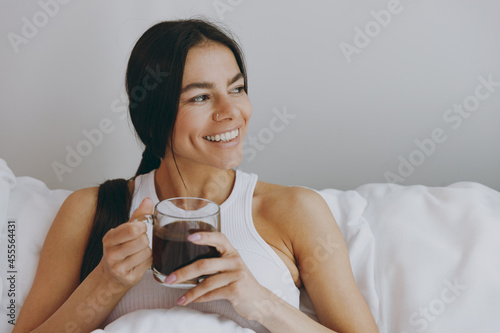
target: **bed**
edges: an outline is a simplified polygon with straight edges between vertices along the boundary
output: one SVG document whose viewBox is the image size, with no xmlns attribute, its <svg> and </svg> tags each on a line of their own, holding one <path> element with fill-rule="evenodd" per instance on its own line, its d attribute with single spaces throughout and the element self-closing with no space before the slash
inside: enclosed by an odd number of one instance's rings
<svg viewBox="0 0 500 333">
<path fill-rule="evenodd" d="M 391 184 L 367 184 L 353 190 L 318 189 L 329 206 L 345 238 L 357 284 L 366 300 L 381 332 L 396 333 L 427 332 L 500 332 L 500 193 L 479 183 L 461 182 L 444 187 L 406 186 Z M 1 309 L 0 332 L 10 332 L 32 283 L 45 236 L 55 215 L 63 201 L 72 192 L 65 190 L 50 190 L 42 181 L 29 177 L 15 177 L 4 160 L 0 159 L 0 276 Z M 152 324 L 169 323 L 169 332 L 207 331 L 212 332 L 251 332 L 218 315 L 199 313 L 190 309 L 175 308 L 167 310 L 142 310 L 126 315 L 98 332 L 150 332 Z M 314 319 L 315 315 L 306 292 L 301 290 L 301 309 Z"/>
</svg>

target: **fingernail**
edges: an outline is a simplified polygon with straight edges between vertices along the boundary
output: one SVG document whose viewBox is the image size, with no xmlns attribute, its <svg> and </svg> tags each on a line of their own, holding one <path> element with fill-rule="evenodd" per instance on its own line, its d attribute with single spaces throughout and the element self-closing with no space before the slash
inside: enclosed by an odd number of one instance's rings
<svg viewBox="0 0 500 333">
<path fill-rule="evenodd" d="M 164 281 L 164 283 L 169 284 L 173 283 L 176 279 L 176 275 L 174 274 L 170 274 Z"/>
<path fill-rule="evenodd" d="M 178 305 L 183 305 L 185 303 L 186 299 L 186 298 L 187 297 L 183 296 L 179 298 L 177 302 Z"/>
<path fill-rule="evenodd" d="M 201 235 L 198 233 L 194 234 L 193 234 L 187 237 L 188 240 L 191 241 L 197 241 L 201 239 Z"/>
</svg>

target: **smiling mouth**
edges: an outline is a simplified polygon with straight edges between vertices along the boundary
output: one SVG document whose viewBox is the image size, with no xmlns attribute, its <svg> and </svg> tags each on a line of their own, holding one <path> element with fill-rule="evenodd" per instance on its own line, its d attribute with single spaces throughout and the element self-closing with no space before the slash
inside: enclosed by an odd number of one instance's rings
<svg viewBox="0 0 500 333">
<path fill-rule="evenodd" d="M 234 139 L 239 136 L 239 129 L 215 135 L 202 137 L 206 140 L 212 142 L 228 142 Z"/>
</svg>

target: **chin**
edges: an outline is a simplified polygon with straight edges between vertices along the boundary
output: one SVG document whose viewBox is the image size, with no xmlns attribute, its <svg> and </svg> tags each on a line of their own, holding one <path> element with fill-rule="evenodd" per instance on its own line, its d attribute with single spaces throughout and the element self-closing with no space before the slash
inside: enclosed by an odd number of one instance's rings
<svg viewBox="0 0 500 333">
<path fill-rule="evenodd" d="M 242 154 L 236 158 L 230 159 L 223 161 L 219 161 L 222 162 L 217 164 L 219 164 L 217 167 L 217 168 L 225 170 L 233 169 L 240 165 L 242 161 Z"/>
</svg>

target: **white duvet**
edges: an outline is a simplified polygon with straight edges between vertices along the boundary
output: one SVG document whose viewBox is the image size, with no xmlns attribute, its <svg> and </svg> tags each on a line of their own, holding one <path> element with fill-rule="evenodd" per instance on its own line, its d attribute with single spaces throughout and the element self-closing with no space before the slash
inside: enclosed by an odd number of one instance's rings
<svg viewBox="0 0 500 333">
<path fill-rule="evenodd" d="M 433 332 L 468 332 L 495 333 L 500 331 L 500 193 L 482 185 L 470 182 L 453 184 L 447 187 L 401 186 L 389 184 L 368 184 L 351 191 L 328 189 L 319 191 L 330 207 L 341 229 L 347 244 L 355 278 L 377 322 L 380 332 L 394 333 Z M 16 316 L 23 303 L 32 282 L 44 237 L 57 210 L 69 191 L 51 191 L 41 182 L 32 178 L 14 176 L 4 161 L 0 159 L 0 276 L 1 305 L 0 312 L 0 332 L 11 332 L 8 305 L 10 301 L 7 260 L 7 222 L 15 220 L 17 253 L 16 266 Z M 200 313 L 191 309 L 175 308 L 168 310 L 142 310 L 122 317 L 105 328 L 93 332 L 151 332 L 153 323 L 161 324 L 164 332 L 252 332 L 238 327 L 234 322 L 217 315 Z M 314 312 L 307 296 L 304 292 L 301 296 L 301 309 L 314 318 Z"/>
<path fill-rule="evenodd" d="M 477 183 L 463 182 L 446 187 L 400 186 L 389 184 L 369 184 L 352 191 L 341 192 L 329 189 L 322 191 L 346 238 L 356 278 L 374 314 L 380 331 L 393 333 L 416 332 L 487 332 L 496 333 L 500 331 L 500 193 Z"/>
<path fill-rule="evenodd" d="M 125 315 L 108 325 L 103 329 L 94 330 L 92 333 L 118 333 L 159 332 L 177 333 L 200 332 L 229 333 L 250 333 L 254 331 L 247 328 L 243 328 L 232 321 L 219 315 L 213 314 L 207 314 L 188 308 L 177 307 L 167 310 L 163 309 L 139 310 Z"/>
</svg>

